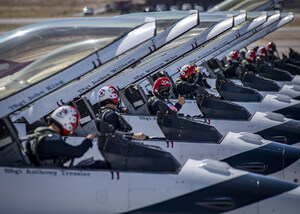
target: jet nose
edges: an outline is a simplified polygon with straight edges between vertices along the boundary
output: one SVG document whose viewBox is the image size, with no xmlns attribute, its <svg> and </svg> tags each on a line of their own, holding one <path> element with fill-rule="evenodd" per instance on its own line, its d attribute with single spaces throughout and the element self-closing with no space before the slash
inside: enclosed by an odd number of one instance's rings
<svg viewBox="0 0 300 214">
<path fill-rule="evenodd" d="M 300 148 L 293 146 L 279 143 L 275 142 L 272 142 L 265 145 L 249 151 L 241 153 L 237 155 L 222 159 L 233 167 L 256 173 L 267 175 L 275 173 L 285 169 L 288 166 L 297 162 L 299 163 L 300 155 Z"/>
<path fill-rule="evenodd" d="M 280 142 L 282 143 L 291 145 L 300 142 L 300 121 L 296 120 L 290 120 L 288 121 L 283 123 L 264 130 L 260 131 L 256 133 L 263 137 L 263 138 L 268 140 Z"/>
<path fill-rule="evenodd" d="M 300 103 L 293 105 L 279 110 L 274 112 L 279 113 L 285 116 L 285 117 L 297 120 L 300 120 Z"/>
<path fill-rule="evenodd" d="M 284 163 L 284 168 L 285 168 L 292 164 L 298 160 L 300 159 L 300 148 L 298 147 L 293 146 L 289 145 L 283 145 L 284 162 L 283 165 Z"/>
</svg>

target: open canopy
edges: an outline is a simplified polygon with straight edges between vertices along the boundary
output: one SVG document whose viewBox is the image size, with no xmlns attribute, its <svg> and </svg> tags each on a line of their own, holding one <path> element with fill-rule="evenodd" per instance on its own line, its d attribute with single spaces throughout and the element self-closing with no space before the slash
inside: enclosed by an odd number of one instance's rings
<svg viewBox="0 0 300 214">
<path fill-rule="evenodd" d="M 258 11 L 272 9 L 274 8 L 275 4 L 279 2 L 281 0 L 271 0 L 273 1 L 267 0 L 243 0 L 245 1 L 237 0 L 226 0 L 216 5 L 210 10 L 208 11 L 231 11 L 235 10 Z"/>
</svg>

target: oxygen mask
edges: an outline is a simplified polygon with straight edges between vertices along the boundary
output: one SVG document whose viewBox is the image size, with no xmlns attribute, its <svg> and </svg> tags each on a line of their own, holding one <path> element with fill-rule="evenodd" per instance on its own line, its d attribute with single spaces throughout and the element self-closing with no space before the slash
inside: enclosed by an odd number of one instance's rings
<svg viewBox="0 0 300 214">
<path fill-rule="evenodd" d="M 159 90 L 159 94 L 162 98 L 167 99 L 169 97 L 170 93 L 170 87 L 168 86 L 160 86 Z"/>
</svg>

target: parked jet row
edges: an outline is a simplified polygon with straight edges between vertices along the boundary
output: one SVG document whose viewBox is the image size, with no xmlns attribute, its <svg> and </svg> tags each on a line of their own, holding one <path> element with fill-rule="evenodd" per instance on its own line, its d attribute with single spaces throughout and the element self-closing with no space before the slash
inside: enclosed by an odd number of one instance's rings
<svg viewBox="0 0 300 214">
<path fill-rule="evenodd" d="M 227 127 L 230 127 L 230 130 L 236 130 L 241 131 L 246 130 L 250 132 L 259 133 L 264 137 L 269 139 L 282 138 L 288 138 L 287 142 L 292 143 L 297 143 L 299 138 L 296 133 L 299 133 L 298 127 L 299 129 L 298 121 L 292 121 L 293 125 L 285 123 L 291 120 L 285 119 L 279 115 L 268 113 L 255 113 L 252 117 L 244 111 L 242 111 L 243 116 L 241 117 L 236 114 L 244 109 L 239 109 L 236 111 L 233 110 L 234 106 L 226 106 L 227 102 L 226 104 L 220 102 L 217 104 L 223 104 L 223 108 L 219 108 L 220 115 L 222 115 L 221 119 L 244 119 L 244 122 L 239 121 L 215 120 L 209 117 L 212 115 L 210 115 L 205 119 L 211 119 L 210 123 L 215 125 L 218 130 L 223 134 L 228 133 Z M 187 62 L 187 58 L 191 58 L 189 55 L 164 68 L 166 72 L 170 75 L 177 73 L 180 64 Z M 279 105 L 288 106 L 292 108 L 298 105 L 297 101 L 294 101 L 293 105 L 287 105 L 284 98 L 280 101 L 278 101 L 278 97 L 272 102 L 275 103 L 270 105 L 272 110 L 272 108 L 278 108 Z M 252 23 L 251 22 L 241 28 L 239 32 L 236 32 L 236 35 L 243 35 L 247 30 L 245 29 L 250 29 L 254 28 Z M 190 107 L 186 112 L 192 115 L 199 115 L 199 110 L 196 106 L 192 104 L 193 107 L 196 108 L 194 112 Z M 134 120 L 133 124 L 139 124 L 142 123 L 135 120 L 139 120 L 139 117 L 131 116 L 136 119 L 130 119 L 130 123 Z M 220 39 L 220 41 L 214 41 L 211 43 L 215 44 L 224 45 L 224 38 Z M 204 52 L 205 48 L 203 48 L 202 53 L 212 53 L 210 44 L 207 48 L 211 51 Z M 264 22 L 259 22 L 262 18 L 261 16 L 255 20 L 258 22 L 258 27 Z M 270 107 L 262 105 L 258 105 L 257 107 L 266 108 L 268 112 L 269 109 L 270 111 Z M 200 53 L 196 51 L 192 57 L 196 60 L 196 56 Z M 298 115 L 298 111 L 297 106 L 294 111 L 294 115 Z M 138 67 L 132 74 L 136 75 L 136 72 L 140 72 Z M 214 112 L 219 110 L 214 109 L 217 105 L 211 106 Z M 229 34 L 225 38 L 229 38 L 232 37 L 232 33 L 228 33 Z M 225 111 L 224 107 L 228 107 L 229 114 Z M 274 133 L 279 135 L 274 138 Z M 276 14 L 272 16 L 278 17 L 278 15 Z M 267 97 L 267 100 L 270 100 L 270 97 Z M 272 19 L 272 21 L 276 21 L 276 19 Z M 252 112 L 256 112 L 254 109 Z M 140 128 L 140 125 L 136 126 Z M 251 121 L 246 121 L 249 119 Z M 144 87 L 147 88 L 147 85 Z M 277 103 L 281 103 L 278 105 Z"/>
<path fill-rule="evenodd" d="M 261 19 L 263 19 L 260 17 L 259 19 L 254 19 L 257 20 L 259 24 Z M 34 114 L 36 114 L 36 111 L 32 111 L 32 109 L 31 109 L 31 112 L 34 112 Z M 290 143 L 295 143 L 295 141 L 292 140 Z M 274 118 L 274 114 L 272 119 Z M 250 29 L 253 29 L 250 27 Z M 296 129 L 296 132 L 297 132 L 297 129 Z M 267 137 L 270 137 L 270 136 L 267 136 Z M 278 120 L 277 120 L 278 123 Z M 283 136 L 286 137 L 286 136 Z M 296 127 L 296 128 L 298 128 Z M 244 29 L 244 28 L 243 28 Z M 276 118 L 275 118 L 276 119 Z M 277 119 L 278 119 L 278 118 Z M 280 118 L 279 118 L 280 119 Z M 270 134 L 269 134 L 270 135 Z"/>
<path fill-rule="evenodd" d="M 261 133 L 263 137 L 270 139 L 278 139 L 278 135 L 274 138 L 274 132 L 276 129 L 276 135 L 279 128 L 280 134 L 279 138 L 284 138 L 287 143 L 293 144 L 298 142 L 297 133 L 299 133 L 299 129 L 297 121 L 283 120 L 279 117 L 274 117 L 274 113 L 272 116 L 263 116 L 259 114 L 254 115 L 249 122 L 245 121 L 243 126 L 237 126 L 240 128 L 242 127 L 242 131 L 248 131 L 256 133 Z M 242 26 L 236 34 L 240 34 L 242 35 L 249 30 L 253 30 L 256 25 L 260 26 L 266 18 L 266 15 L 261 15 L 261 13 L 254 13 L 250 19 L 254 22 L 249 21 L 246 25 Z M 36 106 L 30 106 L 32 107 L 25 112 L 30 115 L 25 115 L 25 117 L 29 122 L 34 119 L 34 115 L 38 120 L 42 115 L 38 112 L 44 111 L 46 114 L 47 108 L 39 108 Z M 214 123 L 220 131 L 224 134 L 228 132 L 227 126 L 224 121 L 216 121 Z M 66 91 L 71 89 L 74 90 L 74 84 L 70 84 L 67 88 L 63 88 L 59 91 L 51 94 L 52 97 L 57 100 L 57 97 L 61 96 L 57 93 L 61 92 Z M 142 71 L 145 66 L 139 66 L 134 69 L 132 69 L 134 74 L 137 72 Z M 237 15 L 237 22 L 240 23 L 242 18 L 246 15 L 242 13 Z M 209 39 L 211 32 L 218 32 L 218 26 L 215 28 L 209 29 L 208 39 Z M 51 102 L 54 107 L 57 103 L 64 102 L 63 99 L 61 99 L 55 102 Z M 91 84 L 83 88 L 81 83 L 79 87 L 87 90 L 91 88 Z M 48 103 L 50 99 L 48 95 L 43 99 Z M 64 93 L 64 97 L 69 96 L 67 97 L 73 96 L 69 93 Z M 252 129 L 254 123 L 259 123 L 260 125 Z M 235 38 L 237 37 L 230 34 L 229 32 L 229 36 Z M 233 124 L 237 125 L 236 121 L 233 121 Z M 126 80 L 130 81 L 128 75 Z M 236 131 L 241 131 L 236 129 L 230 129 Z M 78 89 L 77 93 L 82 90 Z M 175 28 L 171 25 L 171 29 Z M 160 38 L 164 38 L 162 34 Z M 217 43 L 221 45 L 221 41 Z M 48 112 L 50 106 L 48 104 Z M 214 33 L 218 35 L 220 33 Z M 41 104 L 44 101 L 40 101 Z M 269 13 L 272 15 L 274 13 Z"/>
<path fill-rule="evenodd" d="M 187 62 L 192 63 L 212 59 L 213 55 L 224 46 L 227 39 L 236 44 L 243 42 L 242 38 L 250 38 L 278 21 L 286 23 L 292 20 L 292 14 L 279 16 L 277 12 L 268 13 L 236 11 L 231 12 L 204 13 L 192 12 L 159 13 L 149 14 L 145 17 L 125 16 L 127 22 L 131 23 L 129 28 L 123 27 L 125 36 L 119 36 L 108 30 L 108 36 L 101 35 L 97 42 L 70 42 L 67 46 L 63 46 L 38 59 L 32 59 L 13 68 L 1 79 L 1 88 L 4 92 L 0 100 L 1 112 L 0 165 L 1 213 L 38 213 L 42 211 L 46 213 L 159 213 L 163 212 L 200 213 L 282 213 L 288 207 L 290 213 L 297 213 L 300 196 L 298 184 L 300 148 L 281 143 L 292 144 L 299 142 L 300 128 L 299 121 L 286 118 L 278 114 L 267 112 L 258 112 L 254 107 L 249 111 L 245 109 L 250 120 L 216 120 L 204 117 L 194 118 L 166 114 L 163 108 L 157 116 L 147 115 L 146 100 L 141 100 L 143 110 L 134 107 L 125 94 L 125 90 L 134 88 L 133 83 L 138 83 L 139 92 L 146 91 L 151 87 L 151 76 L 163 68 L 171 77 Z M 102 135 L 90 150 L 80 159 L 70 163 L 69 168 L 51 168 L 35 167 L 28 161 L 20 138 L 33 128 L 36 121 L 41 120 L 58 106 L 66 103 L 74 105 L 80 110 L 82 116 L 81 125 L 76 134 L 80 136 L 91 130 L 98 129 Z M 130 114 L 122 116 L 133 126 L 133 130 L 147 133 L 150 139 L 138 143 L 127 139 L 110 129 L 95 117 L 96 92 L 103 86 L 109 84 L 118 86 L 122 98 Z M 271 108 L 297 106 L 299 102 L 279 95 L 267 95 L 257 108 L 261 108 L 269 100 Z M 110 169 L 89 169 L 89 163 L 98 157 L 110 163 Z M 0 38 L 5 42 L 7 50 L 14 51 L 8 47 L 21 32 L 17 30 Z M 70 20 L 66 24 L 62 21 L 60 26 L 67 28 L 78 20 Z M 83 138 L 69 136 L 70 144 L 75 143 Z M 12 59 L 2 58 L 10 67 L 15 65 Z M 199 112 L 196 101 L 188 101 L 191 108 L 195 108 Z M 120 16 L 106 21 L 119 22 L 124 18 Z M 40 26 L 41 34 L 46 28 L 49 23 Z M 97 44 L 97 48 L 90 48 L 89 43 Z M 282 142 L 278 143 L 263 139 L 262 137 Z M 10 206 L 13 199 L 18 206 Z M 260 133 L 261 137 L 247 132 Z M 99 128 L 99 124 L 104 125 L 106 129 Z M 30 31 L 30 26 L 23 29 Z M 98 21 L 93 19 L 94 25 Z M 275 29 L 283 25 L 276 25 Z"/>
<path fill-rule="evenodd" d="M 283 96 L 277 95 L 279 96 L 273 97 L 267 96 L 265 101 L 264 101 L 262 106 L 260 102 L 256 107 L 259 109 L 259 108 L 264 109 L 264 111 L 276 110 L 280 109 L 280 105 L 284 107 L 289 106 L 286 108 L 295 108 L 293 112 L 295 116 L 299 115 L 297 107 L 298 105 L 298 101 L 293 101 L 292 105 L 289 100 L 291 99 L 286 98 Z M 270 130 L 272 128 L 268 127 L 268 128 L 262 124 L 269 124 L 274 122 L 274 130 L 279 134 L 277 131 L 282 128 L 285 129 L 284 127 L 278 128 L 280 127 L 278 123 L 280 121 L 284 122 L 285 121 L 281 116 L 269 113 L 270 114 L 263 114 L 257 113 L 251 120 L 253 121 L 262 120 L 261 123 L 263 132 L 269 133 L 263 136 L 269 138 L 271 138 L 270 133 L 274 132 Z M 238 117 L 235 113 L 233 109 L 232 110 L 233 106 L 229 106 L 229 112 L 231 112 L 231 114 L 228 118 L 228 114 L 224 111 L 225 109 L 220 108 L 220 114 L 218 115 L 222 115 L 224 119 L 245 119 L 245 117 Z M 249 127 L 249 132 L 252 126 L 253 128 L 253 122 L 250 121 L 250 123 L 245 123 L 245 125 L 240 126 L 241 123 L 235 123 L 240 127 L 235 127 L 238 128 L 242 128 L 238 130 L 248 130 Z M 295 137 L 295 141 L 292 143 L 297 143 L 299 138 L 293 135 L 298 133 L 297 129 L 300 125 L 293 125 L 289 127 L 292 128 L 297 128 L 293 131 L 289 128 L 287 129 L 293 133 L 290 135 Z M 167 72 L 172 75 L 173 74 L 177 71 L 179 67 L 177 67 L 177 68 L 173 65 L 169 67 L 165 67 L 165 71 L 169 71 Z M 219 126 L 216 127 L 220 128 L 221 133 L 224 127 L 228 127 L 227 125 L 232 122 L 222 121 L 218 121 Z M 199 109 L 197 109 L 196 105 L 191 104 L 197 110 L 193 111 L 189 107 L 187 111 L 184 112 L 189 112 L 189 114 L 194 115 L 199 115 Z M 181 60 L 179 60 L 174 64 L 181 64 L 178 62 L 186 61 L 188 60 L 185 59 L 189 57 L 189 55 Z M 289 138 L 287 133 L 283 134 L 283 129 L 280 134 L 280 135 L 285 135 L 285 137 Z M 247 113 L 243 112 L 245 116 L 246 115 L 246 119 L 250 119 L 250 118 L 249 114 L 248 116 Z M 257 111 L 257 109 L 253 108 L 252 107 L 252 111 L 253 113 Z M 269 118 L 264 122 L 263 123 L 264 118 Z M 252 131 L 257 132 L 261 132 L 258 130 L 254 131 L 253 129 Z M 214 120 L 210 122 L 214 123 L 216 121 Z M 222 44 L 221 39 L 219 43 L 220 44 Z M 208 119 L 212 119 L 208 115 Z M 295 121 L 293 121 L 297 124 L 299 122 Z M 227 134 L 228 130 L 224 132 Z M 212 47 L 208 46 L 206 47 L 210 48 Z M 272 103 L 271 105 L 270 103 L 270 99 Z M 269 98 L 274 98 L 272 102 L 272 99 Z M 258 128 L 257 124 L 255 127 Z M 260 119 L 255 119 L 255 118 L 259 118 Z M 224 122 L 224 125 L 222 125 L 223 123 Z M 221 104 L 220 101 L 219 104 Z M 216 109 L 213 110 L 216 111 Z M 267 105 L 265 104 L 268 103 Z M 286 122 L 288 121 L 287 119 Z"/>
<path fill-rule="evenodd" d="M 292 139 L 290 143 L 297 143 L 294 141 L 298 139 L 297 138 L 293 140 Z M 269 136 L 270 135 L 268 132 L 268 136 L 266 136 L 264 136 L 269 138 L 273 136 Z M 292 130 L 292 133 L 296 131 L 297 134 L 297 126 L 295 131 Z M 30 111 L 32 112 L 30 113 L 34 112 L 35 115 L 36 113 L 36 111 Z M 274 115 L 273 114 L 273 119 L 271 116 L 272 119 L 270 120 L 274 119 Z M 250 124 L 250 128 L 252 126 L 253 128 L 253 124 L 251 126 Z M 226 130 L 224 133 L 225 133 L 228 131 Z M 277 120 L 276 122 L 278 122 L 278 117 Z M 288 137 L 286 136 L 284 135 L 284 137 Z M 290 135 L 289 132 L 288 135 Z M 256 132 L 258 131 L 257 129 Z M 277 123 L 276 125 L 278 125 Z M 264 127 L 263 129 L 265 129 Z M 285 127 L 284 129 L 286 129 Z M 270 119 L 270 116 L 269 117 Z"/>
</svg>

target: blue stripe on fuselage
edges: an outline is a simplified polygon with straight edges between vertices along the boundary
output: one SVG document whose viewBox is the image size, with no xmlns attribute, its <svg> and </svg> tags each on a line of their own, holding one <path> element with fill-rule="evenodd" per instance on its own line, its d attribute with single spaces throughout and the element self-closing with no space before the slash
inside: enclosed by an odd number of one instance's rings
<svg viewBox="0 0 300 214">
<path fill-rule="evenodd" d="M 165 214 L 169 213 L 192 214 L 198 214 L 202 213 L 209 214 L 214 214 L 228 211 L 242 207 L 286 192 L 298 187 L 298 185 L 268 177 L 252 173 L 248 173 L 248 174 L 237 177 L 193 192 L 185 195 L 143 208 L 128 212 L 127 213 L 137 214 L 144 213 L 159 214 L 163 213 Z"/>
<path fill-rule="evenodd" d="M 286 144 L 290 144 L 288 145 L 294 144 L 298 142 L 300 142 L 300 121 L 295 120 L 291 120 L 289 121 L 276 126 L 271 127 L 261 131 L 254 133 L 261 136 L 266 139 L 273 139 L 273 137 L 277 137 L 284 136 L 287 140 Z"/>
<path fill-rule="evenodd" d="M 261 174 L 268 175 L 282 170 L 297 161 L 300 157 L 300 148 L 292 146 L 279 143 L 272 142 L 264 146 L 235 155 L 222 160 L 223 161 L 229 163 L 233 167 Z"/>
</svg>

